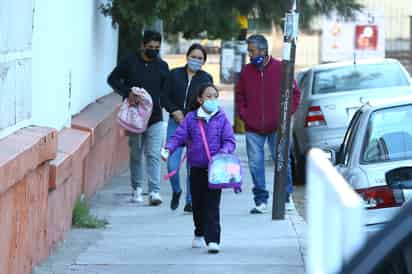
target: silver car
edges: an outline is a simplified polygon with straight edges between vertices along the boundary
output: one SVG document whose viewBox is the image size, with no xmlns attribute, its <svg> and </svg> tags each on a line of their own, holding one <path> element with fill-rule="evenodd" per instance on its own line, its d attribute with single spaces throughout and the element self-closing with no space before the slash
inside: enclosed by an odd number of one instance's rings
<svg viewBox="0 0 412 274">
<path fill-rule="evenodd" d="M 388 222 L 404 203 L 412 197 L 412 95 L 404 99 L 396 99 L 391 103 L 368 103 L 358 110 L 351 121 L 346 132 L 342 145 L 336 154 L 332 153 L 332 160 L 336 165 L 337 170 L 360 195 L 364 199 L 367 212 L 367 218 L 366 222 L 368 232 L 378 231 L 384 223 Z M 396 87 L 392 91 L 396 94 Z M 408 90 L 412 93 L 412 87 Z"/>
<path fill-rule="evenodd" d="M 392 87 L 412 86 L 412 81 L 407 71 L 398 61 L 389 59 L 359 61 L 355 64 L 348 62 L 342 62 L 320 65 L 306 69 L 297 75 L 298 84 L 302 92 L 301 104 L 294 116 L 293 137 L 293 151 L 295 162 L 295 170 L 301 172 L 295 172 L 295 178 L 299 181 L 304 181 L 304 174 L 300 171 L 304 170 L 306 153 L 311 147 L 326 148 L 336 148 L 340 145 L 349 122 L 360 106 L 373 99 L 380 99 L 391 98 L 411 94 L 410 89 L 402 88 L 393 89 Z"/>
</svg>

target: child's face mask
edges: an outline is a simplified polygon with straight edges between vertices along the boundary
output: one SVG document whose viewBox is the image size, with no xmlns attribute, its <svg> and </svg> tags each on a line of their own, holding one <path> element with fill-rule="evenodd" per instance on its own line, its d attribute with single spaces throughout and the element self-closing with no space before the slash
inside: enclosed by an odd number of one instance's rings
<svg viewBox="0 0 412 274">
<path fill-rule="evenodd" d="M 219 103 L 217 99 L 208 99 L 204 101 L 203 105 L 202 105 L 205 111 L 209 113 L 213 113 L 217 111 L 219 107 Z"/>
</svg>

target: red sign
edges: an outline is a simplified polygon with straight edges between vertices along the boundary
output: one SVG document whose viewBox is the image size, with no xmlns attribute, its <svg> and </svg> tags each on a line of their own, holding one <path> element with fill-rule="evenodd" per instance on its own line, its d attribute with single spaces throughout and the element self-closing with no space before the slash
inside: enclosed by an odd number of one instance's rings
<svg viewBox="0 0 412 274">
<path fill-rule="evenodd" d="M 378 44 L 378 26 L 376 25 L 356 25 L 355 30 L 355 48 L 359 50 L 377 50 Z"/>
</svg>

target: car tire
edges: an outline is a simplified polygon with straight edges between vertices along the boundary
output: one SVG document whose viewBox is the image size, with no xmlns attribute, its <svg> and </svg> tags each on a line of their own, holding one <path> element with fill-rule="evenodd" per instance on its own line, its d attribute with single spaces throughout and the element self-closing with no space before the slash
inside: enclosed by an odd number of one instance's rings
<svg viewBox="0 0 412 274">
<path fill-rule="evenodd" d="M 304 154 L 300 153 L 296 140 L 296 138 L 294 138 L 294 143 L 292 157 L 293 157 L 292 166 L 292 174 L 293 184 L 296 185 L 305 185 L 306 183 L 306 158 Z"/>
</svg>

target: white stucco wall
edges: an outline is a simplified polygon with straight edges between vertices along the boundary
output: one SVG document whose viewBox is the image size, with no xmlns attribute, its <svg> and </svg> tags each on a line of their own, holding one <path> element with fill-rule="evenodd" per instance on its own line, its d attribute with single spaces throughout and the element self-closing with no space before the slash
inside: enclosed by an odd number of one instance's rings
<svg viewBox="0 0 412 274">
<path fill-rule="evenodd" d="M 19 1 L 0 1 L 0 138 L 5 135 L 21 127 L 29 125 L 32 111 L 31 102 L 32 43 L 32 0 L 21 0 Z"/>
<path fill-rule="evenodd" d="M 110 18 L 105 18 L 99 11 L 100 4 L 108 0 L 20 0 L 16 1 L 0 0 L 0 139 L 18 129 L 31 124 L 59 129 L 70 124 L 72 115 L 79 113 L 85 107 L 99 98 L 111 92 L 106 80 L 108 74 L 116 64 L 118 31 L 112 27 Z"/>
<path fill-rule="evenodd" d="M 69 126 L 72 115 L 78 113 L 85 107 L 98 98 L 111 92 L 106 83 L 107 75 L 116 63 L 118 32 L 112 28 L 110 18 L 105 18 L 98 9 L 103 0 L 78 0 L 66 1 L 44 0 L 34 0 L 33 57 L 33 117 L 32 122 L 37 125 L 53 127 L 59 129 L 65 126 Z"/>
</svg>

